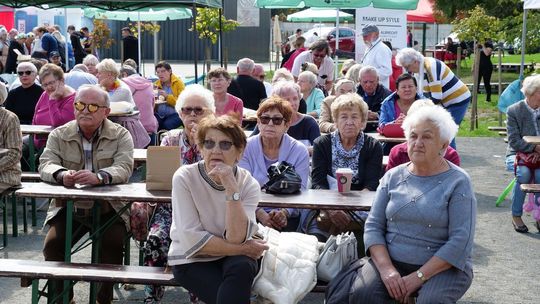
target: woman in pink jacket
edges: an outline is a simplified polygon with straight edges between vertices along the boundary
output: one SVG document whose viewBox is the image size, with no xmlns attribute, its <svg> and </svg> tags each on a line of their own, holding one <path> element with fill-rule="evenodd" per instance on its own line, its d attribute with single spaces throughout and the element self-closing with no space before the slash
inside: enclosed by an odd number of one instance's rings
<svg viewBox="0 0 540 304">
<path fill-rule="evenodd" d="M 129 66 L 123 65 L 120 71 L 120 76 L 122 81 L 129 86 L 133 96 L 133 99 L 140 113 L 140 121 L 149 134 L 153 134 L 152 139 L 153 144 L 155 141 L 155 133 L 157 133 L 158 127 L 158 123 L 156 118 L 154 115 L 154 100 L 153 85 L 151 81 L 137 74 L 136 70 Z"/>
<path fill-rule="evenodd" d="M 44 90 L 36 105 L 32 123 L 34 125 L 46 125 L 54 127 L 60 126 L 74 119 L 75 119 L 74 108 L 75 91 L 64 83 L 64 72 L 59 66 L 52 64 L 46 64 L 40 69 L 39 76 L 41 85 Z M 44 147 L 46 142 L 46 137 L 37 137 L 34 144 L 38 148 Z"/>
</svg>

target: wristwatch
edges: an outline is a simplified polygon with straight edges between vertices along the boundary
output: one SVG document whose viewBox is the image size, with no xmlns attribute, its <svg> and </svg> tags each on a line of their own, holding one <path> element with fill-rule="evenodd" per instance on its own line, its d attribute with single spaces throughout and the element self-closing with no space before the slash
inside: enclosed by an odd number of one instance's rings
<svg viewBox="0 0 540 304">
<path fill-rule="evenodd" d="M 105 180 L 102 174 L 101 175 L 99 171 L 97 174 L 96 172 L 96 175 L 99 181 L 100 185 L 104 185 L 105 184 Z"/>
<path fill-rule="evenodd" d="M 423 272 L 422 272 L 419 270 L 416 271 L 417 276 L 422 282 L 426 282 L 427 280 L 428 279 L 424 276 Z"/>
<path fill-rule="evenodd" d="M 230 196 L 226 196 L 226 201 L 240 201 L 240 193 L 236 192 L 235 192 Z"/>
</svg>

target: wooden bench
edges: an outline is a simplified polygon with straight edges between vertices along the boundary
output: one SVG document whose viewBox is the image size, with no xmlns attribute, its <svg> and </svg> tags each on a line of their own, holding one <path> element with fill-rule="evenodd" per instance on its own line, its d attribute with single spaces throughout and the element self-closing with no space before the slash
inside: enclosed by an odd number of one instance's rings
<svg viewBox="0 0 540 304">
<path fill-rule="evenodd" d="M 528 193 L 540 193 L 540 184 L 521 184 L 520 187 L 523 192 Z"/>
<path fill-rule="evenodd" d="M 102 264 L 68 263 L 63 262 L 41 261 L 18 260 L 14 259 L 0 259 L 0 277 L 15 277 L 21 279 L 21 287 L 27 287 L 32 285 L 32 303 L 38 303 L 40 294 L 39 287 L 39 279 L 69 280 L 76 282 L 80 281 L 89 282 L 109 282 L 131 284 L 172 286 L 180 286 L 175 280 L 172 273 L 166 273 L 165 268 L 161 267 L 129 266 Z"/>
<path fill-rule="evenodd" d="M 503 126 L 488 126 L 488 130 L 493 131 L 502 131 L 506 132 L 507 131 L 507 127 Z"/>
</svg>

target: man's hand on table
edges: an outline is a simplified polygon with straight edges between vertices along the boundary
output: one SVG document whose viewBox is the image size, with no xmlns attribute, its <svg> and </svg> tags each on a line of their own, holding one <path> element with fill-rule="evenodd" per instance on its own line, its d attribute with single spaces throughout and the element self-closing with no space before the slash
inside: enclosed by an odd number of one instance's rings
<svg viewBox="0 0 540 304">
<path fill-rule="evenodd" d="M 87 170 L 81 170 L 79 171 L 71 171 L 72 173 L 72 177 L 74 181 L 73 186 L 74 184 L 87 185 L 93 186 L 97 185 L 100 185 L 101 183 L 97 176 L 94 172 Z M 64 177 L 64 186 L 68 186 L 65 182 L 65 174 Z"/>
</svg>

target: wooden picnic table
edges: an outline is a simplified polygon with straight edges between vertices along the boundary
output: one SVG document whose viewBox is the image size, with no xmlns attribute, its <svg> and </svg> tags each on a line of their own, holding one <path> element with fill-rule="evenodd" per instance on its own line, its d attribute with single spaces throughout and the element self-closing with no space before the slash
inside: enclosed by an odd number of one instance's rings
<svg viewBox="0 0 540 304">
<path fill-rule="evenodd" d="M 539 145 L 540 143 L 540 136 L 523 136 L 523 140 L 526 142 L 530 144 Z"/>
<path fill-rule="evenodd" d="M 36 172 L 36 166 L 35 151 L 34 140 L 36 135 L 42 135 L 46 136 L 50 134 L 55 128 L 51 126 L 43 125 L 26 125 L 22 124 L 24 125 L 20 125 L 21 131 L 23 135 L 29 135 L 29 155 L 28 159 L 29 167 L 30 171 Z"/>
<path fill-rule="evenodd" d="M 340 193 L 336 190 L 309 189 L 298 194 L 286 195 L 282 195 L 268 194 L 264 192 L 261 193 L 261 200 L 258 205 L 262 207 L 285 208 L 318 209 L 323 209 L 358 210 L 369 211 L 375 196 L 375 191 L 353 191 L 346 193 Z"/>
<path fill-rule="evenodd" d="M 393 138 L 387 137 L 376 132 L 372 132 L 374 133 L 365 133 L 368 135 L 372 137 L 382 143 L 401 143 L 406 142 L 406 138 L 402 137 L 397 138 Z"/>
</svg>

